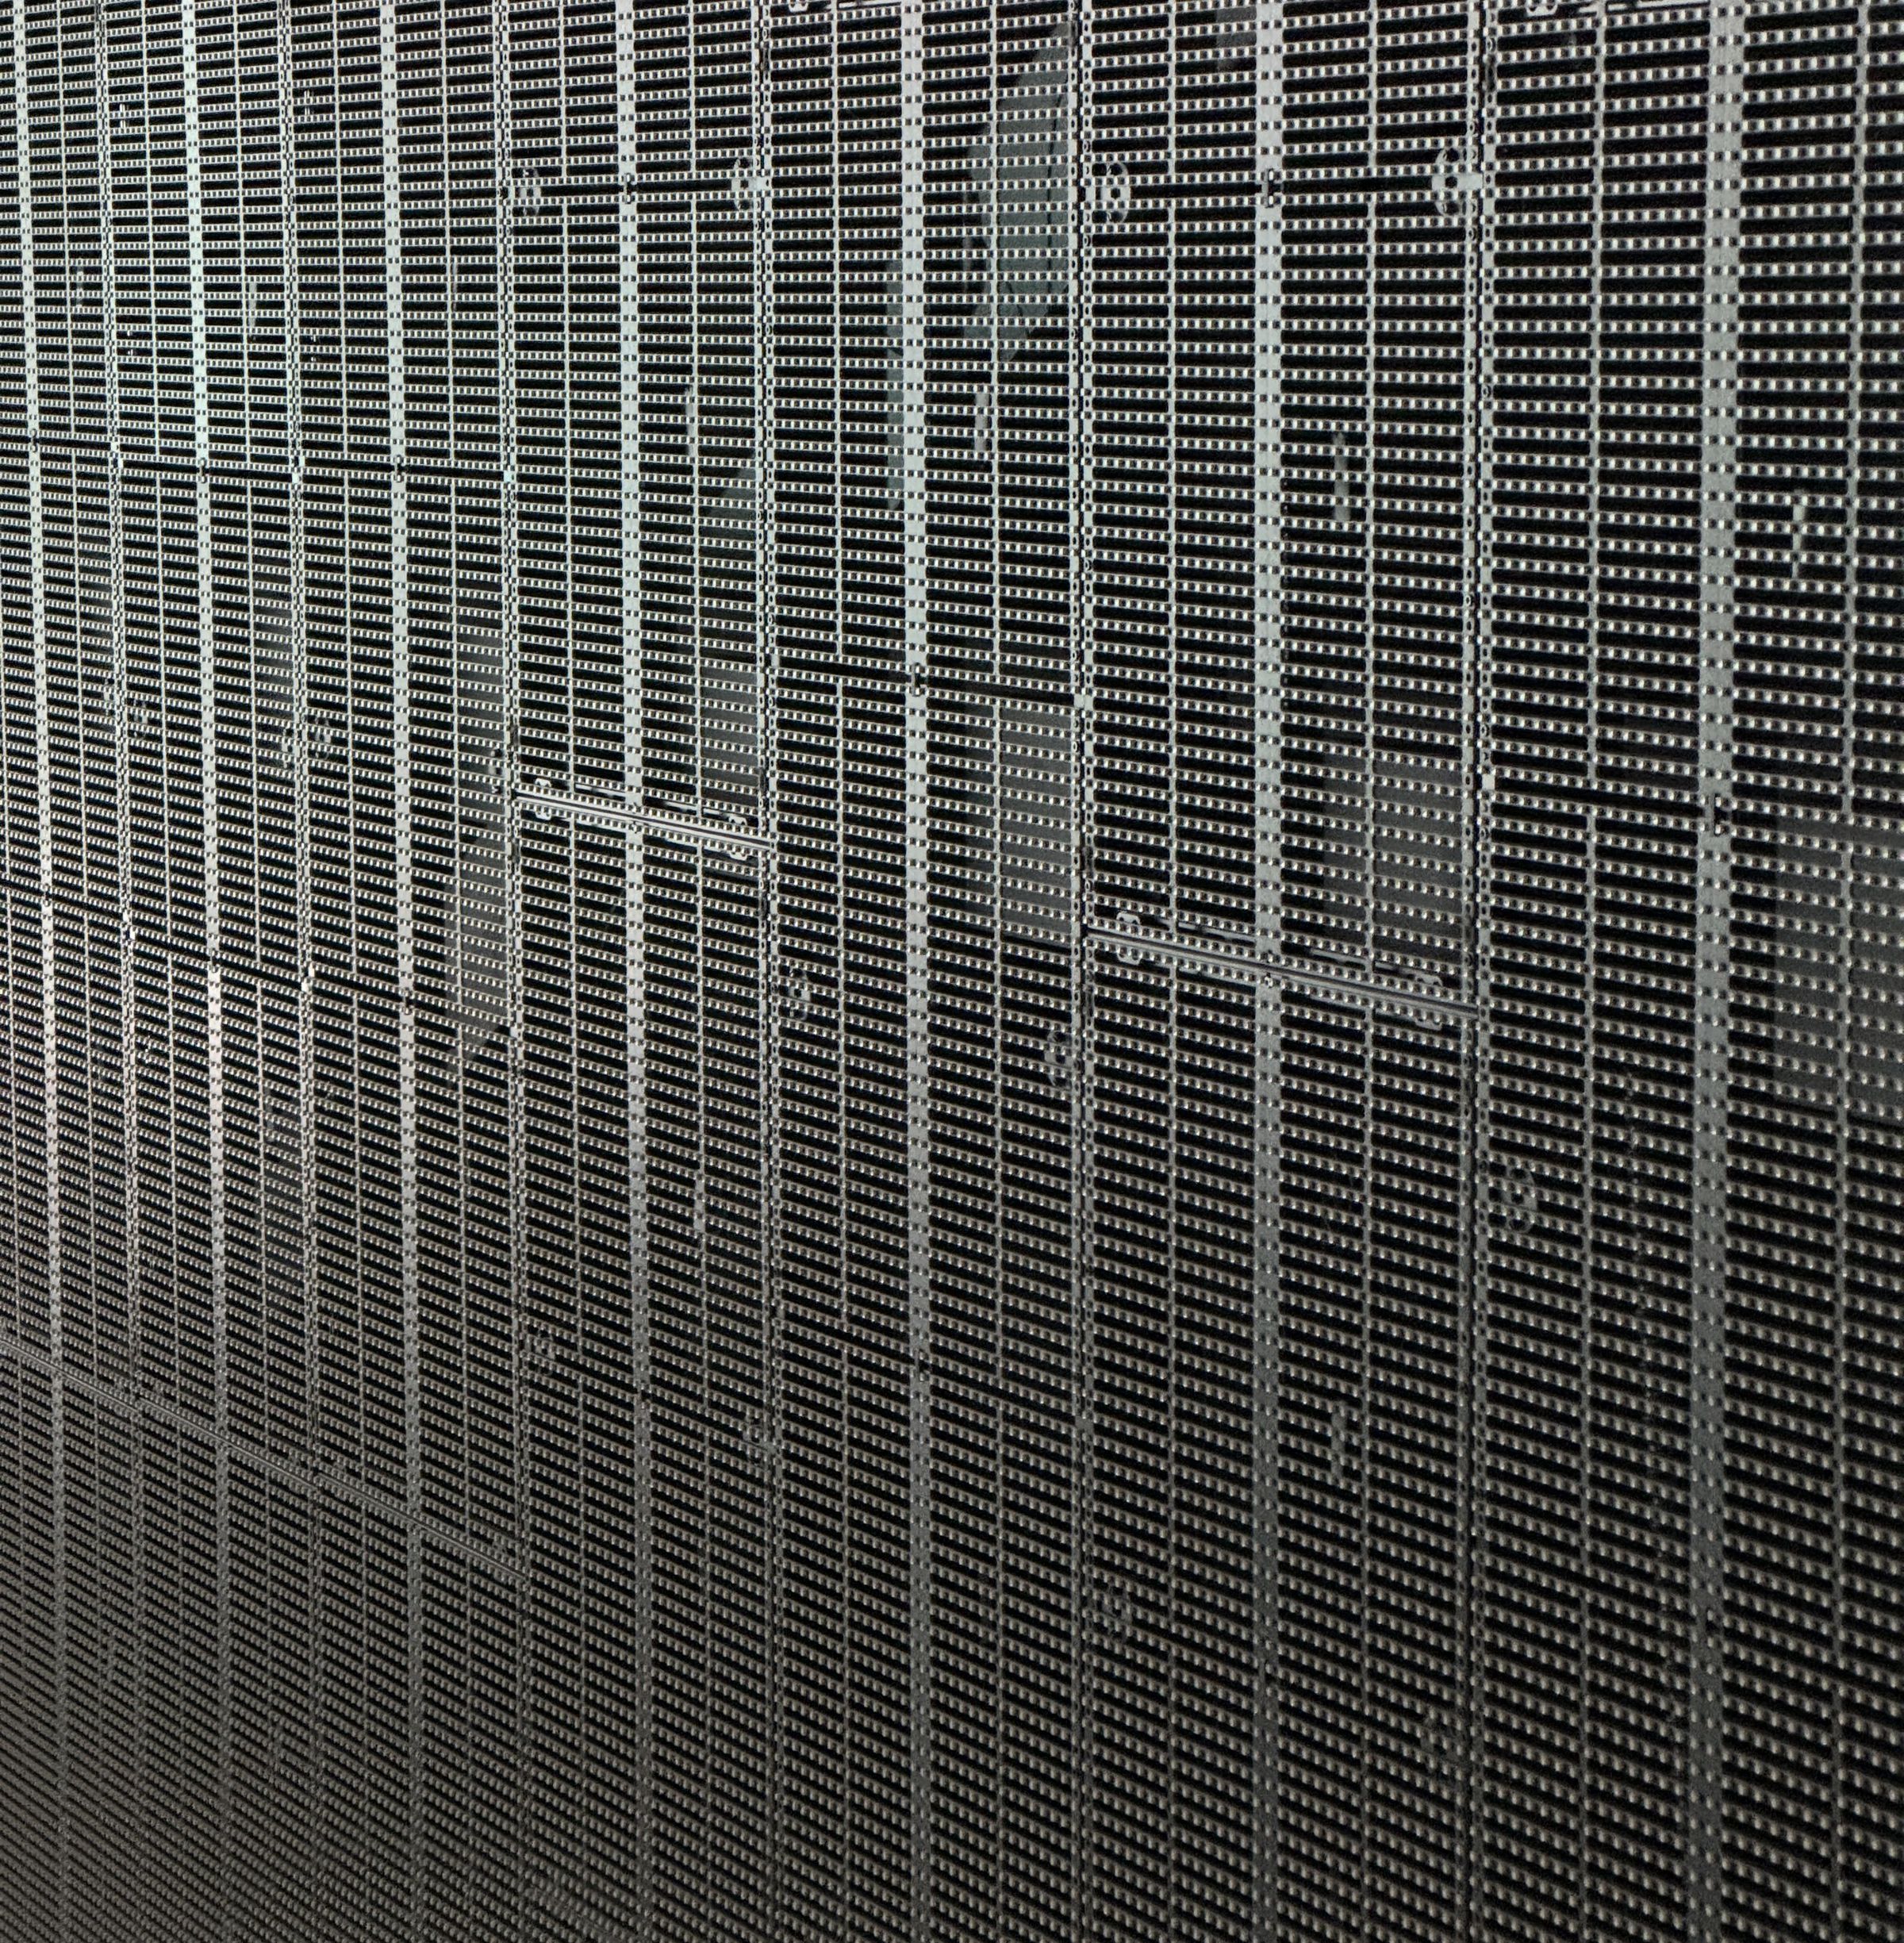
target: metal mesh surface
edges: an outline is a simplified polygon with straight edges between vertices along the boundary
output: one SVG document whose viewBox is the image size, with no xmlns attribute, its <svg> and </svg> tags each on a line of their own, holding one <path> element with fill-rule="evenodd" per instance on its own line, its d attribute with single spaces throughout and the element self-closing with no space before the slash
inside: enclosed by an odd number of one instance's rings
<svg viewBox="0 0 1904 1943">
<path fill-rule="evenodd" d="M 1782 0 L 0 0 L 0 1943 L 1895 1943 L 1903 1935 L 1904 626 L 1898 617 L 1902 6 Z"/>
</svg>

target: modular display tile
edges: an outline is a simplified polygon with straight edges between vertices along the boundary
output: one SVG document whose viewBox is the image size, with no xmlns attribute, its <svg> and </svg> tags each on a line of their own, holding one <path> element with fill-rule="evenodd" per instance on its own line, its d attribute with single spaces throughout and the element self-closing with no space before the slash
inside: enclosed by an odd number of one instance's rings
<svg viewBox="0 0 1904 1943">
<path fill-rule="evenodd" d="M 1904 1937 L 1904 751 L 1899 404 L 1904 0 L 1280 0 L 1120 6 L 1088 0 L 0 0 L 0 1943 L 1878 1943 Z"/>
</svg>

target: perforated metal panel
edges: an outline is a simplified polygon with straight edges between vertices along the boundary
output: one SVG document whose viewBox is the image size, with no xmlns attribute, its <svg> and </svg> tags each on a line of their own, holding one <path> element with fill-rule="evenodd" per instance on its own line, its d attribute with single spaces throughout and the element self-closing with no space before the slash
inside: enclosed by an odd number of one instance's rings
<svg viewBox="0 0 1904 1943">
<path fill-rule="evenodd" d="M 1898 725 L 1897 121 L 1904 18 L 1891 0 L 1159 6 L 916 0 L 0 0 L 0 1943 L 1282 1943 L 1904 1937 L 1899 1405 L 1904 1403 L 1904 764 Z"/>
</svg>

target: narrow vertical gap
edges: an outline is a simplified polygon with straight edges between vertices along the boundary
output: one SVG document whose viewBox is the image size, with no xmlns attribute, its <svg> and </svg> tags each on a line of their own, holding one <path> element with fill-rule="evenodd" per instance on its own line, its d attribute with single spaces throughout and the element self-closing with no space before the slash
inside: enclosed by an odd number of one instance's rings
<svg viewBox="0 0 1904 1943">
<path fill-rule="evenodd" d="M 1487 1003 L 1491 967 L 1479 955 L 1489 934 L 1484 911 L 1482 851 L 1492 800 L 1483 786 L 1493 729 L 1485 686 L 1494 655 L 1496 200 L 1499 120 L 1499 18 L 1491 0 L 1470 0 L 1464 35 L 1468 108 L 1456 205 L 1461 228 L 1463 355 L 1462 623 L 1461 650 L 1461 906 L 1455 935 L 1461 960 L 1445 981 L 1478 1009 L 1476 1026 L 1459 1068 L 1459 1108 L 1465 1132 L 1459 1146 L 1456 1425 L 1456 1544 L 1454 1705 L 1451 1755 L 1461 1803 L 1475 1803 L 1482 1742 L 1477 1703 L 1476 1565 L 1484 1496 L 1476 1483 L 1477 1450 L 1484 1415 L 1477 1398 L 1478 1374 L 1486 1365 L 1488 1323 L 1481 1200 L 1486 1171 Z M 1457 1808 L 1454 1868 L 1460 1900 L 1448 1922 L 1454 1937 L 1472 1936 L 1477 1922 L 1477 1814 Z"/>
<path fill-rule="evenodd" d="M 1724 1684 L 1722 1669 L 1725 1529 L 1728 1503 L 1725 1461 L 1726 1204 L 1735 686 L 1737 675 L 1737 417 L 1742 182 L 1747 33 L 1745 0 L 1714 0 L 1708 25 L 1705 181 L 1698 682 L 1697 809 L 1692 1088 L 1692 1242 L 1688 1308 L 1687 1707 L 1685 1778 L 1687 1933 L 1691 1943 L 1717 1943 L 1724 1929 L 1722 1910 Z"/>
<path fill-rule="evenodd" d="M 656 1830 L 654 1714 L 655 1664 L 653 1373 L 650 1267 L 649 1152 L 646 1000 L 646 843 L 639 829 L 621 832 L 625 989 L 623 1016 L 628 1169 L 630 1411 L 632 1427 L 631 1645 L 633 1657 L 632 1927 L 643 1943 L 654 1934 Z M 620 700 L 623 802 L 637 810 L 646 804 L 642 710 L 643 525 L 641 342 L 642 216 L 640 56 L 637 44 L 638 0 L 615 0 L 618 181 L 620 493 L 619 557 L 622 621 Z"/>
<path fill-rule="evenodd" d="M 129 841 L 132 812 L 129 644 L 126 630 L 124 470 L 118 317 L 118 179 L 111 121 L 113 21 L 102 0 L 94 14 L 94 148 L 96 197 L 107 503 L 107 678 L 113 766 L 115 828 L 121 841 L 115 871 L 117 1002 L 119 1027 L 119 1089 L 121 1138 L 123 1309 L 112 1361 L 117 1378 L 128 1382 L 143 1373 L 144 1357 L 139 1300 L 141 1238 L 137 1178 L 137 1050 L 133 884 Z"/>
<path fill-rule="evenodd" d="M 1593 1575 L 1602 1426 L 1597 1410 L 1603 1272 L 1598 1239 L 1601 1203 L 1595 1159 L 1607 1086 L 1606 1050 L 1592 1041 L 1595 1019 L 1603 1001 L 1597 943 L 1603 891 L 1598 795 L 1600 785 L 1602 497 L 1605 455 L 1603 405 L 1606 217 L 1608 16 L 1604 0 L 1589 0 L 1588 59 L 1591 64 L 1584 398 L 1586 451 L 1580 532 L 1583 544 L 1582 650 L 1583 732 L 1580 789 L 1583 906 L 1581 974 L 1584 1025 L 1590 1039 L 1582 1064 L 1580 1158 L 1582 1277 L 1579 1373 L 1581 1451 L 1576 1611 L 1579 1642 L 1577 1819 L 1571 1864 L 1574 1892 L 1587 1907 L 1599 1894 L 1590 1805 L 1604 1791 L 1595 1726 L 1601 1656 L 1594 1649 L 1602 1622 Z M 1488 1012 L 1483 1006 L 1479 1030 L 1487 1043 Z M 1616 1195 L 1626 1190 L 1624 1173 L 1615 1176 Z M 1618 1422 L 1609 1411 L 1607 1431 Z"/>
<path fill-rule="evenodd" d="M 528 1233 L 524 939 L 524 853 L 522 797 L 524 748 L 520 616 L 520 496 L 517 382 L 516 252 L 522 225 L 509 194 L 515 179 L 515 17 L 519 0 L 492 0 L 490 30 L 493 117 L 492 130 L 494 361 L 500 529 L 501 739 L 504 770 L 499 923 L 502 934 L 505 1114 L 508 1208 L 505 1337 L 509 1383 L 509 1470 L 500 1530 L 480 1534 L 511 1569 L 512 1649 L 509 1682 L 512 1712 L 504 1737 L 515 1767 L 504 1779 L 511 1796 L 504 1822 L 509 1833 L 513 1879 L 520 1894 L 528 1841 L 528 1779 L 533 1772 L 527 1638 L 533 1611 L 524 1562 L 529 1556 L 528 1476 L 523 1398 L 528 1387 L 527 1352 L 520 1324 L 528 1288 Z M 466 735 L 463 717 L 466 655 L 474 646 L 460 629 L 451 648 L 458 718 L 451 804 L 459 854 L 467 841 L 461 785 Z M 551 220 L 561 225 L 565 205 L 558 200 Z"/>
<path fill-rule="evenodd" d="M 754 570 L 755 828 L 769 840 L 752 876 L 758 955 L 754 1006 L 762 1046 L 758 1079 L 762 1133 L 757 1190 L 761 1211 L 756 1274 L 761 1321 L 760 1475 L 762 1491 L 760 1547 L 766 1580 L 762 1602 L 766 1772 L 762 1779 L 765 1843 L 759 1914 L 763 1937 L 777 1938 L 787 1922 L 785 1828 L 790 1807 L 786 1755 L 788 1692 L 785 1641 L 785 1399 L 781 1355 L 784 1291 L 779 1271 L 781 1117 L 779 1075 L 785 1016 L 779 908 L 778 711 L 780 660 L 777 562 L 776 184 L 772 19 L 768 5 L 752 8 L 748 159 L 755 188 L 749 204 L 753 243 L 752 548 Z"/>
<path fill-rule="evenodd" d="M 931 1480 L 932 1346 L 931 748 L 930 630 L 927 520 L 928 516 L 927 328 L 928 245 L 925 216 L 924 0 L 900 0 L 901 343 L 900 346 L 904 601 L 905 927 L 909 1458 L 910 1759 L 912 1930 L 915 1943 L 927 1943 L 932 1924 L 936 1872 L 933 1841 Z"/>
<path fill-rule="evenodd" d="M 1348 959 L 1372 977 L 1380 961 L 1380 708 L 1377 538 L 1378 421 L 1383 363 L 1380 329 L 1382 117 L 1381 0 L 1368 0 L 1365 29 L 1367 37 L 1365 88 L 1366 244 L 1361 271 L 1362 327 L 1359 566 L 1361 579 L 1359 736 L 1361 817 L 1359 900 L 1349 915 L 1360 935 L 1339 943 Z"/>
<path fill-rule="evenodd" d="M 45 500 L 38 335 L 37 225 L 32 117 L 32 71 L 25 0 L 13 0 L 13 23 L 21 249 L 22 353 L 28 456 L 30 589 L 39 897 L 36 906 L 44 1127 L 46 1342 L 48 1415 L 48 1489 L 52 1559 L 50 1576 L 56 1701 L 57 1789 L 56 1918 L 59 1943 L 67 1943 L 72 1931 L 71 1702 L 68 1673 L 65 1492 L 64 1296 L 60 1180 L 58 1003 L 53 931 L 58 913 L 51 899 L 54 882 L 50 670 L 46 605 Z"/>
<path fill-rule="evenodd" d="M 688 530 L 685 536 L 686 626 L 679 645 L 687 662 L 689 719 L 691 724 L 691 800 L 685 813 L 705 821 L 704 656 L 708 638 L 703 575 L 704 538 L 701 407 L 704 374 L 701 340 L 701 309 L 704 286 L 701 256 L 701 206 L 692 186 L 700 175 L 700 148 L 704 136 L 700 98 L 701 53 L 695 40 L 695 0 L 689 0 L 688 12 L 689 49 L 685 67 L 689 159 L 686 284 L 687 369 L 681 386 Z M 760 183 L 758 159 L 750 147 L 736 165 L 733 196 L 743 221 L 757 227 Z M 757 332 L 762 314 L 757 305 L 754 315 Z"/>
<path fill-rule="evenodd" d="M 405 1650 L 407 1760 L 406 1841 L 409 1921 L 417 1929 L 428 1920 L 425 1593 L 427 1553 L 423 1480 L 422 1364 L 417 1266 L 420 1235 L 417 1031 L 409 621 L 405 243 L 398 0 L 378 0 L 380 143 L 388 467 L 390 670 L 394 889 L 399 1223 L 405 1532 Z"/>
<path fill-rule="evenodd" d="M 1847 1845 L 1846 1691 L 1850 1673 L 1847 1619 L 1849 1468 L 1847 1357 L 1851 1338 L 1847 1313 L 1854 1296 L 1851 1261 L 1852 1144 L 1851 1100 L 1860 1063 L 1856 813 L 1860 762 L 1857 724 L 1863 615 L 1860 551 L 1868 409 L 1864 373 L 1869 212 L 1868 180 L 1871 117 L 1871 0 L 1860 0 L 1856 10 L 1848 216 L 1843 568 L 1841 651 L 1843 659 L 1837 797 L 1840 827 L 1846 834 L 1836 859 L 1841 904 L 1837 916 L 1837 1069 L 1831 1162 L 1837 1200 L 1831 1240 L 1829 1403 L 1829 1660 L 1824 1672 L 1830 1697 L 1830 1770 L 1828 1819 L 1829 1936 L 1845 1932 Z"/>
<path fill-rule="evenodd" d="M 281 6 L 277 14 L 276 133 L 278 201 L 279 297 L 278 321 L 284 384 L 288 563 L 286 626 L 290 701 L 285 735 L 290 745 L 294 831 L 294 962 L 297 981 L 294 1150 L 297 1156 L 298 1223 L 296 1261 L 301 1320 L 305 1463 L 313 1465 L 321 1455 L 319 1312 L 314 1261 L 317 1208 L 315 1120 L 315 1034 L 306 535 L 303 446 L 298 130 L 295 113 L 295 49 L 291 9 Z"/>
<path fill-rule="evenodd" d="M 1096 0 L 1073 0 L 1059 136 L 1069 199 L 1070 476 L 1072 551 L 1071 677 L 1076 707 L 1073 831 L 1077 911 L 1071 954 L 1072 1071 L 1071 1377 L 1071 1699 L 1073 1772 L 1069 1805 L 1072 1933 L 1082 1938 L 1096 1933 L 1094 1726 L 1097 1645 L 1094 1638 L 1096 1340 L 1092 1097 L 1096 1056 L 1094 999 L 1097 957 L 1088 930 L 1097 913 L 1093 866 L 1096 798 L 1093 760 L 1096 672 L 1093 657 L 1095 413 L 1092 330 L 1096 259 L 1092 204 L 1094 120 L 1091 94 L 1097 41 Z"/>
<path fill-rule="evenodd" d="M 1169 767 L 1162 811 L 1165 870 L 1162 902 L 1154 919 L 1166 936 L 1176 937 L 1186 929 L 1181 867 L 1188 837 L 1181 766 L 1195 754 L 1180 698 L 1192 690 L 1193 677 L 1187 671 L 1183 606 L 1185 536 L 1180 517 L 1181 392 L 1186 382 L 1179 335 L 1185 303 L 1180 287 L 1181 232 L 1174 198 L 1150 217 L 1161 228 L 1162 386 L 1162 599 L 1161 655 L 1169 726 L 1163 743 Z M 1163 179 L 1175 182 L 1184 159 L 1184 109 L 1180 86 L 1182 16 L 1172 13 L 1163 31 Z M 1188 132 L 1193 143 L 1202 132 L 1193 120 Z"/>
<path fill-rule="evenodd" d="M 974 318 L 970 328 L 981 344 L 972 409 L 975 455 L 985 468 L 978 482 L 985 513 L 985 578 L 978 602 L 985 643 L 981 670 L 995 680 L 1004 674 L 1000 636 L 1004 551 L 1000 505 L 1004 478 L 999 429 L 1003 421 L 1003 148 L 1001 7 L 993 0 L 984 13 L 985 63 L 974 81 L 982 98 L 976 165 L 968 167 L 967 185 L 977 191 L 961 213 L 962 225 L 977 225 L 976 246 L 966 228 L 960 302 Z M 986 1638 L 996 1670 L 983 1730 L 1000 1753 L 985 1799 L 985 1841 L 998 1861 L 982 1907 L 993 1934 L 1004 1934 L 1012 1899 L 1004 1843 L 1012 1763 L 1008 1758 L 1007 1666 L 1012 1649 L 1008 1621 L 1009 1528 L 1005 1512 L 1010 1465 L 1008 1419 L 1002 1407 L 994 1418 L 985 1483 L 997 1537 L 997 1563 L 990 1585 L 992 1608 Z M 990 712 L 990 756 L 995 804 L 991 862 L 998 895 L 987 969 L 997 1043 L 1002 1053 L 1007 1017 L 1008 936 L 1005 893 L 1008 866 L 1004 797 L 1010 714 L 1002 703 Z M 1007 1169 L 995 1161 L 987 1198 L 993 1296 L 986 1360 L 1003 1384 L 1007 1369 L 1008 1297 L 1006 1282 L 1010 1222 Z M 1006 1126 L 1008 1077 L 1005 1060 L 995 1058 L 985 1111 L 1001 1135 Z M 973 281 L 980 286 L 976 302 L 969 293 Z"/>
<path fill-rule="evenodd" d="M 222 934 L 218 862 L 217 716 L 216 635 L 213 586 L 207 318 L 197 6 L 181 0 L 180 20 L 186 205 L 190 305 L 197 641 L 201 889 L 203 900 L 206 1034 L 206 1219 L 216 1507 L 217 1584 L 218 1890 L 221 1906 L 229 1908 L 236 1884 L 234 1757 L 231 1425 L 225 1238 L 226 1161 L 224 1116 L 223 976 L 218 959 Z"/>
<path fill-rule="evenodd" d="M 1283 314 L 1284 0 L 1265 0 L 1256 10 L 1254 167 L 1251 189 L 1254 215 L 1254 538 L 1253 951 L 1260 963 L 1276 964 L 1283 957 L 1282 812 L 1284 783 L 1284 317 Z M 1281 1030 L 1284 993 L 1280 981 L 1259 977 L 1254 988 L 1253 1161 L 1254 1210 L 1252 1341 L 1253 1702 L 1253 1707 L 1251 1943 L 1279 1943 L 1286 1933 L 1281 1888 L 1281 1677 L 1278 1619 L 1282 1536 L 1278 1473 L 1282 1435 L 1280 1367 Z"/>
</svg>

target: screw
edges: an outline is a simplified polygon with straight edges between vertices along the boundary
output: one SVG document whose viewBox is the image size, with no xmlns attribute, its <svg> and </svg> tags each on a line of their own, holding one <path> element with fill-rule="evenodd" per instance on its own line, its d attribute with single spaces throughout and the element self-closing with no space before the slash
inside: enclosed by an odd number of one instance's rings
<svg viewBox="0 0 1904 1943">
<path fill-rule="evenodd" d="M 1071 1077 L 1071 1057 L 1069 1031 L 1064 1025 L 1054 1023 L 1049 1031 L 1044 1051 L 1044 1062 L 1047 1079 L 1051 1085 L 1060 1087 L 1068 1085 Z"/>
</svg>

